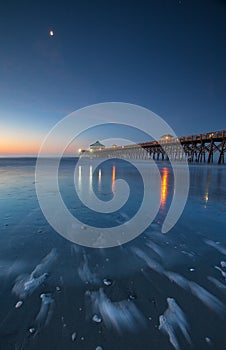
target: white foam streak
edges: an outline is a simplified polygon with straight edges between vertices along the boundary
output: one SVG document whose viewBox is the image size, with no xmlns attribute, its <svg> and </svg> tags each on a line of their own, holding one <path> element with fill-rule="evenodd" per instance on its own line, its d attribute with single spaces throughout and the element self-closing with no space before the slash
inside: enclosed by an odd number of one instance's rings
<svg viewBox="0 0 226 350">
<path fill-rule="evenodd" d="M 44 326 L 46 326 L 49 322 L 53 312 L 53 306 L 54 300 L 49 292 L 48 294 L 41 294 L 40 297 L 42 301 L 41 305 L 40 310 L 36 318 L 35 324 L 36 323 L 38 327 L 38 329 L 39 329 Z"/>
<path fill-rule="evenodd" d="M 205 239 L 204 242 L 208 245 L 214 248 L 220 252 L 221 253 L 225 255 L 226 255 L 226 248 L 223 247 L 219 244 L 218 244 L 215 242 L 211 240 Z"/>
<path fill-rule="evenodd" d="M 148 266 L 148 267 L 157 272 L 161 274 L 164 274 L 165 272 L 162 266 L 156 261 L 150 258 L 145 252 L 140 249 L 136 247 L 132 247 L 131 249 L 135 254 L 138 257 L 144 261 Z"/>
<path fill-rule="evenodd" d="M 211 276 L 209 276 L 207 277 L 210 282 L 211 282 L 218 288 L 225 292 L 226 292 L 226 285 L 222 283 L 218 280 L 215 278 Z"/>
<path fill-rule="evenodd" d="M 176 350 L 178 350 L 180 349 L 178 341 L 173 327 L 168 321 L 164 315 L 160 315 L 159 320 L 159 330 L 168 335 L 170 343 L 171 343 Z"/>
<path fill-rule="evenodd" d="M 159 329 L 168 335 L 170 343 L 171 343 L 176 350 L 180 350 L 179 342 L 175 333 L 179 330 L 183 335 L 187 341 L 191 344 L 191 339 L 188 330 L 189 326 L 184 313 L 182 310 L 173 298 L 167 298 L 168 307 L 164 313 L 163 315 L 160 315 L 159 320 Z"/>
<path fill-rule="evenodd" d="M 40 285 L 44 283 L 48 276 L 48 273 L 46 272 L 55 261 L 57 257 L 57 254 L 56 249 L 52 249 L 49 254 L 46 255 L 30 274 L 23 274 L 18 276 L 14 285 L 12 292 L 18 296 L 22 299 L 26 298 L 27 296 L 32 294 Z"/>
<path fill-rule="evenodd" d="M 210 309 L 216 313 L 220 314 L 225 313 L 226 309 L 223 303 L 216 297 L 204 288 L 195 282 L 191 281 L 188 280 L 179 274 L 169 271 L 168 270 L 165 274 L 170 280 L 175 282 L 176 283 L 181 287 L 186 290 L 190 292 L 195 296 L 204 304 Z"/>
<path fill-rule="evenodd" d="M 215 267 L 215 269 L 219 270 L 222 276 L 222 277 L 226 279 L 226 272 L 221 269 L 221 268 L 217 266 L 213 266 Z"/>
<path fill-rule="evenodd" d="M 35 268 L 31 274 L 32 277 L 36 277 L 39 276 L 50 269 L 51 265 L 56 261 L 58 255 L 57 252 L 56 248 L 53 248 L 42 260 Z"/>
<path fill-rule="evenodd" d="M 213 311 L 219 314 L 221 314 L 226 311 L 225 309 L 225 305 L 218 299 L 213 295 L 205 289 L 196 283 L 194 282 L 189 282 L 189 286 L 192 293 L 194 295 L 201 301 L 209 308 Z"/>
<path fill-rule="evenodd" d="M 95 284 L 93 285 L 99 284 L 100 281 L 96 274 L 94 273 L 90 270 L 87 256 L 84 253 L 83 255 L 83 260 L 80 265 L 78 269 L 78 273 L 81 280 L 86 283 Z"/>
<path fill-rule="evenodd" d="M 91 305 L 91 309 L 93 313 L 100 315 L 103 321 L 108 328 L 112 328 L 116 329 L 120 333 L 124 331 L 124 330 L 139 331 L 141 326 L 145 326 L 145 320 L 143 315 L 132 301 L 125 300 L 116 302 L 112 302 L 106 295 L 102 289 L 98 290 L 100 291 L 94 292 L 86 292 L 86 298 L 88 298 Z"/>
</svg>

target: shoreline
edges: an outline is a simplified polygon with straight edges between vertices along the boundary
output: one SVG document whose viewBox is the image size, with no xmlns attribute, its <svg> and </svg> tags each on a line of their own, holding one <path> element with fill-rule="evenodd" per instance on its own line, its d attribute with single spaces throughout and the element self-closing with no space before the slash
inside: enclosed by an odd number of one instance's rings
<svg viewBox="0 0 226 350">
<path fill-rule="evenodd" d="M 99 161 L 97 162 L 102 162 L 114 160 L 123 161 L 130 163 L 130 162 L 134 164 L 141 164 L 143 163 L 145 165 L 154 163 L 160 166 L 160 165 L 171 166 L 171 164 L 185 166 L 185 165 L 190 167 L 195 166 L 203 166 L 212 168 L 213 167 L 225 167 L 226 163 L 224 164 L 219 164 L 216 162 L 211 163 L 203 162 L 189 162 L 177 160 L 173 160 L 172 162 L 165 160 L 141 159 L 119 158 L 109 158 L 91 157 L 93 158 L 88 157 L 68 156 L 64 156 L 60 158 L 60 161 L 69 160 L 75 160 L 75 161 L 79 160 L 79 159 L 84 161 L 87 160 L 87 163 L 92 162 Z M 35 161 L 35 163 L 39 157 L 39 159 L 48 160 L 55 160 L 59 157 L 55 156 L 48 156 L 44 157 L 32 156 L 18 156 L 12 157 L 4 156 L 0 156 L 0 162 L 3 161 L 13 161 L 13 160 L 17 161 L 21 160 L 26 161 L 26 160 L 31 161 Z"/>
</svg>

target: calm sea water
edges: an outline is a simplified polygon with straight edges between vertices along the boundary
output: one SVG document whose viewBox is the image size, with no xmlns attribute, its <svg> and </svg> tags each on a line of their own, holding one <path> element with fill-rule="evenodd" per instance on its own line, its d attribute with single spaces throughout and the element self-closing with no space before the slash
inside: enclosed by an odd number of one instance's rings
<svg viewBox="0 0 226 350">
<path fill-rule="evenodd" d="M 189 197 L 182 216 L 172 230 L 165 234 L 161 234 L 161 227 L 171 202 L 173 191 L 173 171 L 167 163 L 159 163 L 159 168 L 162 176 L 161 203 L 158 215 L 145 232 L 134 240 L 122 246 L 108 249 L 95 249 L 82 247 L 66 240 L 52 229 L 40 210 L 35 191 L 35 159 L 0 159 L 0 283 L 0 349 L 82 349 L 86 350 L 155 349 L 171 350 L 176 349 L 226 349 L 225 329 L 226 325 L 226 166 L 190 165 L 190 188 Z M 112 198 L 114 190 L 114 179 L 124 178 L 130 186 L 131 195 L 125 207 L 112 214 L 98 214 L 88 210 L 80 201 L 74 190 L 73 175 L 76 159 L 66 159 L 60 164 L 59 181 L 62 197 L 69 210 L 86 224 L 94 224 L 101 228 L 121 224 L 134 215 L 142 202 L 143 184 L 137 171 L 126 162 L 114 160 L 105 163 L 87 179 L 78 173 L 78 182 L 85 181 L 101 200 L 106 201 Z"/>
</svg>

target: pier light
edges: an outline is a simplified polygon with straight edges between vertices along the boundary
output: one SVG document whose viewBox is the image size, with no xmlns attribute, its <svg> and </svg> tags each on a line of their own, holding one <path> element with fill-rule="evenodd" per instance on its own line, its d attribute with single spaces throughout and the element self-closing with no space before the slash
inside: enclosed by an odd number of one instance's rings
<svg viewBox="0 0 226 350">
<path fill-rule="evenodd" d="M 169 134 L 161 136 L 160 140 L 163 141 L 168 141 L 174 138 L 173 137 L 173 136 Z"/>
</svg>

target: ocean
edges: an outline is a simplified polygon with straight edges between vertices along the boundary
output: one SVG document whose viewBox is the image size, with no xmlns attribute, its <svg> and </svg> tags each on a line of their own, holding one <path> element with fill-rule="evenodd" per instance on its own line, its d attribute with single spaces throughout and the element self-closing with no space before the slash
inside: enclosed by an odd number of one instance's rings
<svg viewBox="0 0 226 350">
<path fill-rule="evenodd" d="M 51 227 L 40 208 L 36 193 L 35 158 L 0 158 L 0 280 L 0 349 L 37 349 L 126 350 L 143 350 L 204 349 L 226 350 L 226 306 L 226 166 L 189 164 L 190 182 L 189 195 L 182 214 L 174 226 L 166 233 L 162 233 L 162 226 L 173 198 L 175 181 L 172 168 L 168 162 L 158 162 L 158 169 L 162 179 L 159 196 L 160 202 L 158 213 L 143 233 L 125 244 L 109 248 L 92 248 L 82 246 L 64 238 Z M 74 175 L 77 158 L 66 158 L 61 161 L 59 172 L 59 187 L 62 198 L 70 213 L 83 223 L 85 235 L 87 225 L 98 227 L 102 230 L 124 224 L 136 214 L 143 200 L 144 185 L 138 170 L 127 161 L 114 159 L 106 161 L 93 171 L 92 160 L 88 160 L 91 173 L 85 176 L 81 167 Z M 120 178 L 127 182 L 130 189 L 129 197 L 124 206 L 112 213 L 97 213 L 82 202 L 74 187 L 75 180 L 79 191 L 83 191 L 84 186 L 95 194 L 105 204 L 113 198 L 116 190 L 115 181 Z M 139 167 L 146 167 L 145 162 L 140 162 Z M 150 178 L 155 175 L 150 171 Z M 46 192 L 47 200 L 50 193 Z"/>
</svg>

